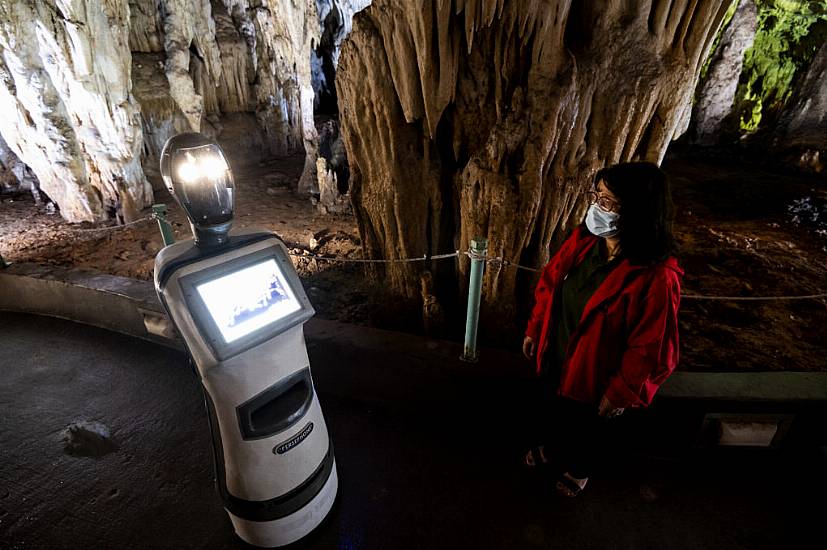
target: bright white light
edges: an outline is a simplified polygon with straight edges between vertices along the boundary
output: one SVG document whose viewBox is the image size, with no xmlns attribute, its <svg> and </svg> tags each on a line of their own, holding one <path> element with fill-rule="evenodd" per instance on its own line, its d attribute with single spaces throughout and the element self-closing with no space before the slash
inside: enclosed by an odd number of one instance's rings
<svg viewBox="0 0 827 550">
<path fill-rule="evenodd" d="M 185 159 L 178 167 L 178 178 L 187 183 L 190 183 L 201 177 L 201 170 L 196 160 L 191 153 L 187 152 L 185 155 Z"/>
<path fill-rule="evenodd" d="M 214 178 L 223 176 L 225 172 L 229 169 L 225 160 L 219 155 L 211 154 L 201 158 L 201 169 L 204 175 L 210 177 Z"/>
<path fill-rule="evenodd" d="M 207 177 L 213 179 L 217 179 L 223 177 L 229 168 L 226 162 L 222 156 L 212 151 L 202 151 L 196 156 L 189 152 L 184 153 L 184 158 L 181 160 L 177 170 L 178 178 L 185 183 L 192 183 L 202 178 Z"/>
<path fill-rule="evenodd" d="M 259 329 L 282 319 L 301 308 L 299 303 L 274 259 L 263 262 L 197 286 L 196 288 L 226 343 L 230 343 Z"/>
</svg>

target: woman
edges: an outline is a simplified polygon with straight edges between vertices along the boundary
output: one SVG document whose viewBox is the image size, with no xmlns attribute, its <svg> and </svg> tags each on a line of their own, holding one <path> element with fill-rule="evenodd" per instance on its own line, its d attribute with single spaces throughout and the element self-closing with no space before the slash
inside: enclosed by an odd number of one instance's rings
<svg viewBox="0 0 827 550">
<path fill-rule="evenodd" d="M 535 303 L 523 343 L 523 354 L 536 362 L 546 415 L 545 444 L 531 449 L 526 456 L 527 466 L 554 461 L 562 467 L 556 489 L 566 496 L 575 496 L 584 488 L 593 465 L 606 452 L 603 447 L 616 418 L 627 408 L 648 406 L 659 386 L 673 372 L 678 360 L 678 312 L 682 271 L 673 255 L 672 208 L 668 177 L 653 163 L 623 163 L 599 171 L 588 197 L 590 204 L 583 226 L 578 226 L 545 267 L 535 290 Z"/>
</svg>

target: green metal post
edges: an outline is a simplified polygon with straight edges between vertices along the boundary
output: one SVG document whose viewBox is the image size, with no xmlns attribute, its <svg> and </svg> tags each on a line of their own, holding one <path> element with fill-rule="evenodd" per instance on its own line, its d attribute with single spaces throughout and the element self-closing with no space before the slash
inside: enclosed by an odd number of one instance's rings
<svg viewBox="0 0 827 550">
<path fill-rule="evenodd" d="M 166 214 L 167 208 L 165 204 L 154 204 L 152 207 L 153 212 L 158 222 L 159 228 L 162 235 L 164 245 L 167 246 L 173 244 L 175 240 L 171 224 L 167 221 L 165 216 Z"/>
<path fill-rule="evenodd" d="M 477 358 L 476 345 L 482 282 L 487 251 L 487 240 L 483 238 L 472 239 L 470 249 L 471 265 L 465 336 L 464 352 L 460 359 L 467 362 L 476 362 Z"/>
</svg>

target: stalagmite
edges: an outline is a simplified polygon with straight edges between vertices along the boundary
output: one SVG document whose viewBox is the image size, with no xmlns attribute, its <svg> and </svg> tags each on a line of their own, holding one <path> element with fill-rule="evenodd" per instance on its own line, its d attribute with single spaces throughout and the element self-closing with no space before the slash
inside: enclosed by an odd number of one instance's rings
<svg viewBox="0 0 827 550">
<path fill-rule="evenodd" d="M 153 199 L 140 164 L 142 138 L 138 107 L 131 93 L 131 59 L 129 47 L 129 11 L 126 2 L 82 0 L 72 2 L 0 0 L 0 111 L 0 132 L 10 148 L 36 175 L 42 188 L 59 206 L 63 217 L 69 221 L 102 220 L 116 216 L 130 221 Z"/>
<path fill-rule="evenodd" d="M 406 3 L 378 0 L 355 17 L 353 31 L 343 47 L 336 77 L 343 131 L 351 172 L 351 194 L 367 257 L 393 259 L 465 249 L 472 237 L 488 237 L 489 255 L 537 267 L 548 259 L 549 245 L 560 240 L 582 218 L 584 195 L 596 170 L 607 164 L 639 158 L 659 162 L 683 118 L 703 61 L 729 4 L 712 0 L 624 2 L 434 0 Z M 419 269 L 432 269 L 437 293 L 457 301 L 470 263 L 463 258 L 457 271 L 450 261 L 421 266 L 409 263 L 389 265 L 378 273 L 398 295 L 417 302 Z M 498 325 L 514 315 L 514 303 L 523 303 L 531 285 L 527 272 L 491 263 L 485 277 L 483 318 Z"/>
</svg>

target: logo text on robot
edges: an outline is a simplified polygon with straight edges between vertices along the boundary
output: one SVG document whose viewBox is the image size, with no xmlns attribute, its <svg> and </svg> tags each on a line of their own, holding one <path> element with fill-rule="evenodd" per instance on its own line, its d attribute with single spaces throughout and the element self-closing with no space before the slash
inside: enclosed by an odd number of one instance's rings
<svg viewBox="0 0 827 550">
<path fill-rule="evenodd" d="M 314 426 L 312 422 L 309 422 L 299 433 L 287 441 L 273 448 L 273 454 L 283 454 L 289 451 L 301 443 L 312 431 Z"/>
</svg>

